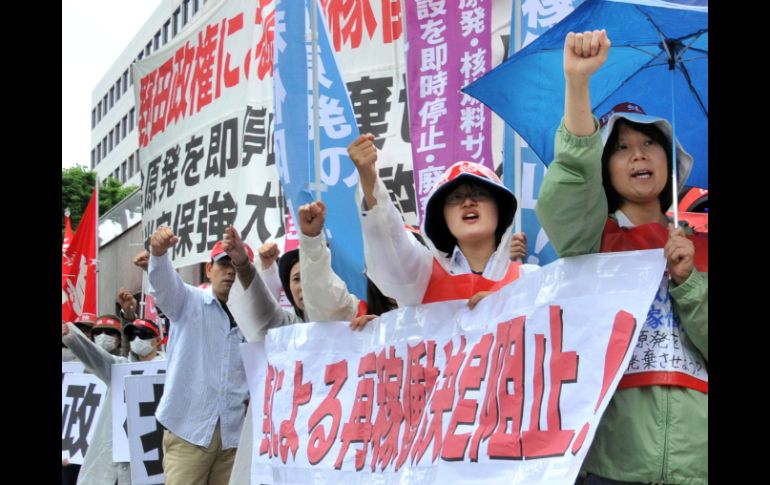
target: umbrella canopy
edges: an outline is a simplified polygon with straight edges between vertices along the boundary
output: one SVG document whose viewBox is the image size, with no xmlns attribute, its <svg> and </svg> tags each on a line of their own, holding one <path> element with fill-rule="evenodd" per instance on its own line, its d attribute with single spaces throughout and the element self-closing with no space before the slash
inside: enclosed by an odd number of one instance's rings
<svg viewBox="0 0 770 485">
<path fill-rule="evenodd" d="M 517 131 L 547 166 L 552 161 L 554 137 L 564 111 L 563 45 L 567 33 L 605 28 L 612 44 L 607 61 L 591 78 L 590 91 L 594 115 L 600 117 L 622 102 L 630 102 L 641 106 L 647 114 L 659 116 L 669 119 L 681 144 L 694 158 L 694 166 L 686 184 L 708 188 L 708 7 L 673 5 L 669 2 L 588 0 L 536 40 L 475 82 L 462 90 L 483 102 Z"/>
</svg>

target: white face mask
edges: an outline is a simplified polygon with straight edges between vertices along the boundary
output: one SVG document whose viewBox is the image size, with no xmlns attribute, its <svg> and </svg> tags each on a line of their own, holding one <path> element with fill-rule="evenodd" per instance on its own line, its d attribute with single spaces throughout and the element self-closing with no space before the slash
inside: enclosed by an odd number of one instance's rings
<svg viewBox="0 0 770 485">
<path fill-rule="evenodd" d="M 111 352 L 117 348 L 119 344 L 119 338 L 114 336 L 107 335 L 105 332 L 101 334 L 97 335 L 94 339 L 95 344 L 103 349 L 108 352 Z"/>
<path fill-rule="evenodd" d="M 154 338 L 147 339 L 143 340 L 138 338 L 136 338 L 130 342 L 130 348 L 132 352 L 142 357 L 146 356 L 155 349 L 153 342 Z"/>
</svg>

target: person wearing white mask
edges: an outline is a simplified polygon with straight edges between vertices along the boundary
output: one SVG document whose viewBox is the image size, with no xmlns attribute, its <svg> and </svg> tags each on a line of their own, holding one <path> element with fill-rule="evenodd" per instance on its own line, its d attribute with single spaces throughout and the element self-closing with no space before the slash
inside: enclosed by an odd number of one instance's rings
<svg viewBox="0 0 770 485">
<path fill-rule="evenodd" d="M 165 359 L 165 354 L 159 351 L 160 340 L 158 326 L 150 320 L 137 320 L 126 326 L 125 332 L 129 337 L 131 348 L 128 358 L 118 355 L 122 334 L 120 319 L 113 315 L 103 315 L 96 319 L 96 323 L 91 331 L 93 342 L 73 323 L 62 323 L 62 341 L 84 365 L 87 371 L 92 373 L 107 384 L 106 403 L 111 403 L 111 376 L 112 364 Z M 112 406 L 106 405 L 98 418 L 92 441 L 85 456 L 77 481 L 78 485 L 97 485 L 106 484 L 131 485 L 131 476 L 129 462 L 112 462 Z"/>
<path fill-rule="evenodd" d="M 126 325 L 124 331 L 129 342 L 131 353 L 136 355 L 140 361 L 146 361 L 154 359 L 159 352 L 161 341 L 159 326 L 154 321 L 147 319 L 138 319 L 130 324 Z"/>
<path fill-rule="evenodd" d="M 118 355 L 123 332 L 120 321 L 115 315 L 103 315 L 98 317 L 94 326 L 91 330 L 91 337 L 94 343 L 112 355 Z"/>
</svg>

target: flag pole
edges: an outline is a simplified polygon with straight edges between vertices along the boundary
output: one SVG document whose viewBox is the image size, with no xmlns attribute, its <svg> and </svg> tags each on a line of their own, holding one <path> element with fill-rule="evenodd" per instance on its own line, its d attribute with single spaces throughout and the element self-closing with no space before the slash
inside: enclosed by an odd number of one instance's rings
<svg viewBox="0 0 770 485">
<path fill-rule="evenodd" d="M 522 194 L 522 171 L 521 148 L 521 138 L 517 132 L 514 132 L 514 192 L 516 197 L 519 202 L 519 206 L 514 216 L 514 232 L 522 232 L 522 210 L 521 206 Z M 514 53 L 519 51 L 521 47 L 521 0 L 514 0 L 514 13 L 513 18 L 514 22 L 512 35 L 513 39 Z"/>
<path fill-rule="evenodd" d="M 98 233 L 99 219 L 99 178 L 98 174 L 95 174 L 95 212 L 96 210 L 95 221 L 95 261 L 94 259 L 96 281 L 94 281 L 95 287 L 95 303 L 96 315 L 99 316 L 99 287 L 98 283 L 99 279 L 99 237 Z"/>
<path fill-rule="evenodd" d="M 315 177 L 315 200 L 321 201 L 321 177 L 320 154 L 320 132 L 318 120 L 319 115 L 318 70 L 318 39 L 317 12 L 318 8 L 316 0 L 310 0 L 312 12 L 311 14 L 312 54 L 311 62 L 312 66 L 313 111 L 313 143 L 314 155 Z"/>
</svg>

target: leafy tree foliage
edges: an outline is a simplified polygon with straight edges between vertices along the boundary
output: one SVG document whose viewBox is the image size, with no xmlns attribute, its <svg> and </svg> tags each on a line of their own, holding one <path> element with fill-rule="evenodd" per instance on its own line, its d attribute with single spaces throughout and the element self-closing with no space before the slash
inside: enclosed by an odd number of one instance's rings
<svg viewBox="0 0 770 485">
<path fill-rule="evenodd" d="M 82 166 L 77 165 L 70 168 L 62 169 L 62 236 L 64 231 L 64 210 L 69 207 L 72 229 L 75 230 L 90 200 L 96 179 L 96 173 L 88 170 Z M 133 185 L 124 186 L 119 180 L 109 177 L 103 180 L 99 188 L 99 215 L 103 214 L 138 188 Z"/>
</svg>

